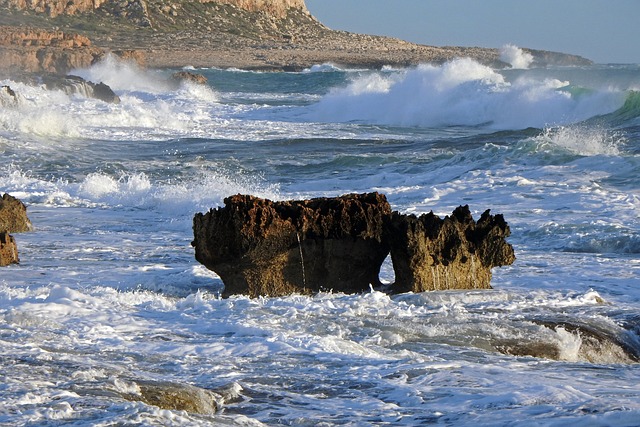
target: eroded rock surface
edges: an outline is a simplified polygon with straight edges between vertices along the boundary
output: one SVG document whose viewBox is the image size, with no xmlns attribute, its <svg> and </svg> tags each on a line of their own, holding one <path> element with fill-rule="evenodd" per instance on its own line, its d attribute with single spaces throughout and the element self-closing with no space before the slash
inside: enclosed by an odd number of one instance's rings
<svg viewBox="0 0 640 427">
<path fill-rule="evenodd" d="M 32 224 L 27 216 L 26 207 L 20 200 L 6 193 L 5 193 L 0 200 L 0 231 L 4 231 L 10 233 L 32 231 Z"/>
<path fill-rule="evenodd" d="M 504 240 L 511 233 L 502 215 L 491 216 L 488 210 L 475 223 L 467 206 L 457 208 L 452 215 L 441 219 L 431 213 L 418 217 L 392 212 L 385 196 L 377 193 L 368 193 L 298 201 L 275 202 L 246 195 L 237 195 L 225 199 L 225 206 L 194 217 L 194 245 L 197 260 L 220 276 L 225 285 L 223 296 L 242 294 L 254 297 L 316 292 L 326 290 L 348 293 L 362 292 L 381 284 L 378 276 L 382 264 L 390 251 L 397 281 L 389 288 L 393 293 L 453 289 L 490 289 L 491 268 L 511 264 L 515 259 L 512 246 Z"/>
<path fill-rule="evenodd" d="M 459 206 L 452 214 L 442 219 L 431 212 L 417 217 L 413 215 L 405 215 L 394 212 L 386 229 L 386 237 L 390 244 L 395 276 L 395 282 L 391 289 L 397 293 L 452 289 L 490 289 L 491 271 L 493 267 L 512 264 L 515 259 L 513 247 L 504 240 L 510 235 L 510 230 L 502 215 L 491 216 L 487 209 L 476 223 L 473 219 L 468 206 Z"/>
<path fill-rule="evenodd" d="M 379 269 L 389 250 L 383 239 L 384 219 L 392 212 L 385 196 L 377 193 L 347 195 L 334 198 L 320 198 L 308 200 L 275 202 L 246 195 L 237 195 L 225 199 L 225 206 L 194 217 L 194 242 L 196 259 L 221 277 L 225 285 L 223 296 L 245 294 L 254 297 L 316 292 L 326 290 L 349 293 L 359 292 L 369 289 L 370 284 L 378 284 Z"/>
<path fill-rule="evenodd" d="M 6 266 L 11 264 L 15 264 L 19 263 L 18 251 L 17 246 L 15 240 L 8 232 L 0 231 L 0 266 Z"/>
</svg>

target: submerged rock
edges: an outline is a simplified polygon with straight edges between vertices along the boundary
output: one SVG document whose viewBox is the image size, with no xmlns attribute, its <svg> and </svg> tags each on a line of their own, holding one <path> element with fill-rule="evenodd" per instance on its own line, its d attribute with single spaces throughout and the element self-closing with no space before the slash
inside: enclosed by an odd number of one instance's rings
<svg viewBox="0 0 640 427">
<path fill-rule="evenodd" d="M 640 348 L 636 335 L 625 330 L 609 330 L 585 323 L 565 320 L 533 320 L 531 321 L 551 334 L 534 334 L 530 337 L 524 336 L 523 339 L 497 343 L 495 348 L 502 353 L 515 356 L 529 356 L 555 360 L 578 361 L 603 364 L 619 363 L 630 364 L 640 362 Z"/>
<path fill-rule="evenodd" d="M 6 266 L 11 264 L 15 264 L 19 263 L 18 252 L 17 246 L 15 240 L 11 235 L 6 232 L 2 231 L 0 234 L 0 266 Z"/>
<path fill-rule="evenodd" d="M 326 290 L 349 293 L 360 292 L 369 289 L 370 284 L 378 284 L 379 269 L 389 250 L 383 239 L 384 218 L 392 212 L 385 196 L 376 193 L 346 195 L 341 197 L 277 202 L 246 195 L 237 195 L 225 199 L 225 206 L 194 217 L 194 242 L 196 259 L 221 277 L 225 285 L 223 296 L 245 294 L 254 297 L 316 292 Z"/>
<path fill-rule="evenodd" d="M 490 288 L 491 267 L 512 264 L 515 258 L 512 246 L 505 242 L 510 230 L 501 215 L 491 216 L 487 210 L 477 223 L 472 219 L 468 206 L 456 208 L 452 216 L 441 219 L 431 213 L 420 217 L 392 212 L 385 196 L 377 193 L 369 193 L 298 201 L 275 202 L 246 195 L 237 195 L 224 199 L 225 206 L 194 217 L 194 245 L 196 259 L 220 276 L 225 286 L 223 295 L 244 294 L 252 297 L 285 295 L 293 293 L 308 293 L 326 290 L 348 293 L 367 291 L 371 286 L 380 286 L 379 273 L 382 264 L 390 251 L 397 280 L 391 287 L 392 292 L 419 292 L 430 290 Z"/>
<path fill-rule="evenodd" d="M 27 208 L 20 200 L 6 193 L 5 193 L 0 200 L 0 231 L 11 232 L 24 232 L 31 231 L 33 228 L 31 222 L 27 216 Z"/>
<path fill-rule="evenodd" d="M 168 410 L 180 410 L 198 414 L 211 415 L 217 412 L 222 405 L 239 398 L 242 388 L 237 382 L 218 390 L 211 390 L 191 385 L 168 382 L 142 381 L 136 381 L 130 382 L 117 379 L 114 385 L 118 394 L 125 399 L 132 401 L 139 401 Z"/>
<path fill-rule="evenodd" d="M 451 215 L 441 219 L 431 212 L 417 217 L 413 215 L 405 215 L 394 212 L 390 219 L 386 228 L 386 238 L 389 242 L 396 282 L 392 285 L 392 291 L 396 293 L 454 289 L 490 289 L 491 269 L 496 266 L 511 265 L 515 259 L 513 248 L 505 239 L 510 235 L 510 230 L 502 215 L 491 216 L 488 209 L 476 223 L 473 219 L 468 206 L 459 206 Z"/>
</svg>

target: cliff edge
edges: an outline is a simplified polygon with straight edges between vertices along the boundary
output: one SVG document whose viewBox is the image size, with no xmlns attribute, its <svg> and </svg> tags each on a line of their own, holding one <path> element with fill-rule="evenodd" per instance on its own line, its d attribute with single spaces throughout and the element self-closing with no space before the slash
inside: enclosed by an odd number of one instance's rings
<svg viewBox="0 0 640 427">
<path fill-rule="evenodd" d="M 0 41 L 0 69 L 12 68 L 35 72 L 48 71 L 66 72 L 69 68 L 87 66 L 108 51 L 127 51 L 129 56 L 145 62 L 149 67 L 180 67 L 188 65 L 199 67 L 230 67 L 266 70 L 298 70 L 315 64 L 329 62 L 344 66 L 378 68 L 385 65 L 408 66 L 423 63 L 441 63 L 456 57 L 467 56 L 489 65 L 501 65 L 498 49 L 466 47 L 439 47 L 420 45 L 393 38 L 336 31 L 327 28 L 310 14 L 303 0 L 13 0 L 0 0 L 0 31 L 5 34 Z M 568 65 L 583 65 L 591 62 L 577 56 L 530 50 L 539 65 L 557 64 Z M 65 47 L 63 41 L 82 37 L 82 46 Z M 21 40 L 6 36 L 11 32 L 28 34 Z M 50 32 L 58 42 L 46 41 Z"/>
</svg>

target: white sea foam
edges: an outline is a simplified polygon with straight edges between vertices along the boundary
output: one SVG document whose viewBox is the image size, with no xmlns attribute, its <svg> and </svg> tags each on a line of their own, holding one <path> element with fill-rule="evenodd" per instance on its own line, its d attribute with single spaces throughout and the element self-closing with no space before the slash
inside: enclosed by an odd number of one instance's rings
<svg viewBox="0 0 640 427">
<path fill-rule="evenodd" d="M 529 53 L 525 52 L 520 48 L 512 44 L 508 44 L 503 46 L 500 50 L 500 59 L 505 62 L 510 64 L 514 69 L 527 69 L 533 63 L 534 59 L 533 55 Z"/>
<path fill-rule="evenodd" d="M 619 92 L 600 92 L 575 98 L 568 92 L 560 90 L 569 83 L 554 79 L 546 78 L 542 80 L 523 78 L 508 83 L 501 74 L 470 59 L 457 59 L 440 66 L 423 65 L 405 72 L 389 74 L 374 73 L 357 78 L 346 87 L 334 90 L 323 98 L 313 110 L 311 116 L 317 120 L 342 122 L 347 121 L 395 125 L 432 127 L 453 126 L 486 126 L 499 129 L 516 129 L 549 125 L 571 123 L 613 111 L 622 105 L 623 97 Z"/>
</svg>

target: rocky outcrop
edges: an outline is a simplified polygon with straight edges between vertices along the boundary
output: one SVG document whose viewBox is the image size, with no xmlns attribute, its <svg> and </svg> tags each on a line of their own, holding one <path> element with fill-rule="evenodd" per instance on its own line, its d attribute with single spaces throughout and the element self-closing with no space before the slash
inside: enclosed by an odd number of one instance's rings
<svg viewBox="0 0 640 427">
<path fill-rule="evenodd" d="M 53 74 L 42 76 L 42 80 L 46 88 L 50 90 L 60 90 L 69 95 L 75 94 L 79 94 L 86 97 L 98 99 L 110 103 L 120 103 L 120 99 L 109 86 L 101 82 L 95 83 L 86 80 L 80 77 L 72 75 L 62 76 Z"/>
<path fill-rule="evenodd" d="M 17 27 L 0 27 L 0 71 L 25 72 L 40 72 L 65 73 L 75 68 L 85 68 L 89 66 L 104 53 L 101 49 L 93 47 L 89 39 L 81 35 L 67 33 L 60 31 L 50 31 Z"/>
<path fill-rule="evenodd" d="M 371 284 L 378 284 L 379 268 L 390 250 L 383 240 L 384 219 L 392 212 L 385 196 L 375 193 L 329 198 L 320 198 L 308 200 L 275 202 L 246 195 L 237 195 L 225 199 L 225 206 L 194 217 L 194 246 L 197 260 L 218 274 L 225 284 L 224 296 L 244 294 L 254 297 L 265 295 L 272 296 L 333 290 L 339 292 L 352 293 L 367 290 Z"/>
<path fill-rule="evenodd" d="M 14 232 L 23 232 L 32 230 L 32 226 L 26 214 L 26 206 L 19 200 L 8 194 L 6 192 L 0 200 L 0 266 L 5 266 L 16 263 L 19 263 L 18 250 L 15 240 L 9 233 Z"/>
<path fill-rule="evenodd" d="M 25 205 L 20 200 L 6 193 L 5 193 L 0 200 L 0 231 L 10 232 L 10 233 L 31 231 L 33 228 L 31 223 L 27 215 L 27 210 Z"/>
<path fill-rule="evenodd" d="M 198 0 L 202 3 L 210 3 L 215 2 L 220 3 L 229 4 L 250 12 L 261 12 L 281 18 L 286 16 L 289 9 L 298 9 L 306 11 L 307 9 L 304 0 Z"/>
<path fill-rule="evenodd" d="M 369 193 L 298 201 L 275 202 L 246 195 L 237 195 L 224 199 L 225 206 L 194 217 L 194 245 L 196 259 L 220 276 L 225 286 L 223 295 L 244 294 L 254 297 L 316 292 L 324 290 L 351 293 L 366 291 L 372 286 L 380 286 L 379 271 L 384 260 L 390 252 L 397 281 L 390 287 L 391 292 L 419 292 L 430 290 L 490 288 L 491 268 L 512 263 L 515 259 L 512 246 L 505 242 L 509 229 L 502 215 L 491 216 L 487 210 L 476 224 L 467 206 L 457 208 L 451 216 L 441 219 L 431 213 L 418 217 L 392 212 L 384 195 Z"/>
<path fill-rule="evenodd" d="M 72 15 L 78 13 L 86 12 L 98 8 L 103 3 L 110 0 L 75 0 L 71 1 L 67 0 L 0 0 L 0 6 L 4 6 L 14 8 L 20 10 L 30 10 L 39 13 L 44 13 L 51 17 L 53 17 L 64 14 Z"/>
<path fill-rule="evenodd" d="M 453 214 L 442 219 L 432 213 L 425 214 L 418 217 L 414 215 L 405 215 L 394 212 L 386 228 L 386 236 L 391 248 L 391 254 L 395 275 L 395 282 L 392 287 L 392 291 L 398 293 L 453 289 L 490 289 L 491 271 L 492 267 L 512 264 L 515 259 L 513 247 L 504 240 L 510 235 L 510 230 L 502 215 L 491 216 L 488 209 L 476 223 L 473 219 L 468 206 L 461 207 L 454 210 Z"/>
</svg>

